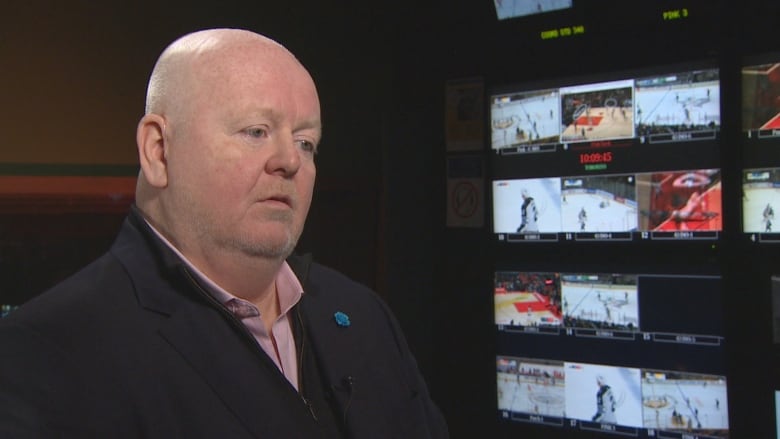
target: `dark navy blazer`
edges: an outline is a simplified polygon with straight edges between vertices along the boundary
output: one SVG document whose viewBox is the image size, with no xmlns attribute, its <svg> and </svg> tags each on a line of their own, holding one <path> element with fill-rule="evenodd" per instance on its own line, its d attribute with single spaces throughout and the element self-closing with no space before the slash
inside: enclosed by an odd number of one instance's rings
<svg viewBox="0 0 780 439">
<path fill-rule="evenodd" d="M 211 438 L 306 438 L 322 436 L 317 417 L 244 328 L 230 313 L 199 289 L 182 262 L 152 233 L 135 208 L 126 221 L 110 251 L 75 275 L 0 320 L 0 437 Z M 294 312 L 309 341 L 299 344 L 299 355 L 313 355 L 317 359 L 322 385 L 334 407 L 333 412 L 350 438 L 447 438 L 447 427 L 427 390 L 398 325 L 388 308 L 371 290 L 305 258 L 291 257 L 288 261 L 304 286 L 304 296 Z M 349 317 L 349 324 L 339 324 L 334 316 L 338 311 Z"/>
</svg>

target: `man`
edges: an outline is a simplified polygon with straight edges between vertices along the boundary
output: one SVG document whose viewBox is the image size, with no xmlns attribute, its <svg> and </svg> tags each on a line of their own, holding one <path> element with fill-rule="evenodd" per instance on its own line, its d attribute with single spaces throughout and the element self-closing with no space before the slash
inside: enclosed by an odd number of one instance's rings
<svg viewBox="0 0 780 439">
<path fill-rule="evenodd" d="M 611 387 L 607 385 L 603 376 L 598 376 L 597 381 L 598 389 L 596 397 L 597 407 L 597 412 L 592 418 L 593 421 L 607 424 L 613 424 L 617 422 L 615 414 L 616 406 L 616 402 Z"/>
<path fill-rule="evenodd" d="M 768 203 L 762 213 L 763 221 L 765 224 L 765 232 L 768 233 L 772 231 L 772 221 L 774 218 L 774 214 L 772 206 Z"/>
<path fill-rule="evenodd" d="M 339 274 L 291 253 L 301 233 L 311 200 L 315 175 L 314 155 L 321 137 L 320 103 L 312 78 L 291 53 L 274 41 L 246 30 L 216 29 L 187 34 L 163 51 L 149 82 L 146 111 L 137 128 L 140 168 L 135 205 L 109 252 L 82 271 L 0 320 L 0 437 L 308 438 L 313 437 L 386 438 L 448 437 L 445 423 L 432 401 L 394 317 L 374 293 Z"/>
<path fill-rule="evenodd" d="M 535 201 L 530 195 L 527 189 L 522 189 L 521 194 L 523 201 L 521 208 L 521 225 L 515 230 L 519 233 L 534 233 L 538 232 L 538 223 L 537 225 L 538 216 Z"/>
<path fill-rule="evenodd" d="M 580 224 L 580 231 L 584 231 L 586 226 L 587 218 L 587 213 L 583 206 L 578 214 L 578 220 Z"/>
</svg>

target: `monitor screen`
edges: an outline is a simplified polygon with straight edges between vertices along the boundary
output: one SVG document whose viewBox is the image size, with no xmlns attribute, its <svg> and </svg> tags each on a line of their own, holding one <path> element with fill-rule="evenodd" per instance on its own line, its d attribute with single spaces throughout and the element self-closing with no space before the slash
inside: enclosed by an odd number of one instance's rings
<svg viewBox="0 0 780 439">
<path fill-rule="evenodd" d="M 776 58 L 770 55 L 765 62 L 757 60 L 745 62 L 749 64 L 742 67 L 742 129 L 749 137 L 762 138 L 780 137 L 780 55 Z"/>
<path fill-rule="evenodd" d="M 776 439 L 780 439 L 780 391 L 775 390 L 774 394 L 775 404 L 775 421 L 776 435 Z"/>
<path fill-rule="evenodd" d="M 540 14 L 548 12 L 568 9 L 573 6 L 573 0 L 537 0 L 533 1 L 525 0 L 493 0 L 497 18 L 501 20 Z"/>
<path fill-rule="evenodd" d="M 742 199 L 743 227 L 744 232 L 750 234 L 752 239 L 761 242 L 780 242 L 780 231 L 774 223 L 775 217 L 775 207 L 780 205 L 780 168 L 768 168 L 764 169 L 744 169 L 742 183 L 743 195 Z"/>
<path fill-rule="evenodd" d="M 8 315 L 17 308 L 19 307 L 19 305 L 1 304 L 0 305 L 0 318 L 5 317 Z"/>
</svg>

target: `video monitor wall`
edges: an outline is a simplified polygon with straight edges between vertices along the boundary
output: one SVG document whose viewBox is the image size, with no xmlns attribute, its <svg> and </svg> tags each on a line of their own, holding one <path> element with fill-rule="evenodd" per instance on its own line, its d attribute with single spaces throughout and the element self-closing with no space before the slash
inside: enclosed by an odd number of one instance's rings
<svg viewBox="0 0 780 439">
<path fill-rule="evenodd" d="M 497 409 L 500 418 L 511 423 L 545 425 L 568 431 L 595 431 L 614 436 L 673 438 L 723 438 L 729 436 L 729 411 L 720 276 L 696 275 L 501 270 L 495 272 L 494 289 L 495 324 L 499 334 L 496 361 Z"/>
<path fill-rule="evenodd" d="M 509 425 L 557 428 L 558 437 L 729 438 L 729 372 L 724 315 L 725 300 L 722 274 L 717 263 L 702 270 L 684 271 L 684 255 L 700 261 L 723 242 L 725 215 L 739 215 L 724 211 L 724 176 L 721 143 L 721 67 L 711 60 L 490 88 L 489 107 L 491 170 L 491 233 L 497 245 L 494 278 L 494 320 L 497 336 L 496 369 L 496 406 L 499 419 Z M 571 270 L 532 271 L 521 261 L 528 259 L 534 266 L 575 267 Z M 608 244 L 658 242 L 656 246 Z M 570 243 L 576 247 L 555 247 L 559 243 Z M 676 267 L 671 274 L 662 266 Z M 665 242 L 690 243 L 681 246 Z"/>
<path fill-rule="evenodd" d="M 581 77 L 495 88 L 490 95 L 490 139 L 493 175 L 492 198 L 493 230 L 498 240 L 508 242 L 678 240 L 718 240 L 722 229 L 720 158 L 719 146 L 721 105 L 719 68 L 710 61 L 608 74 L 587 78 Z"/>
</svg>

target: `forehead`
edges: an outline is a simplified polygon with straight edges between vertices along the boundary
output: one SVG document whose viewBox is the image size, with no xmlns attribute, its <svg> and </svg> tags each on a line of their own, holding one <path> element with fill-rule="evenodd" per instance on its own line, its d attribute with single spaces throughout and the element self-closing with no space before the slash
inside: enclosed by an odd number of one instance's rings
<svg viewBox="0 0 780 439">
<path fill-rule="evenodd" d="M 214 108 L 231 109 L 238 111 L 271 111 L 283 114 L 290 112 L 305 118 L 319 117 L 319 100 L 314 82 L 303 66 L 288 52 L 279 46 L 266 44 L 249 43 L 232 45 L 224 50 L 212 51 L 199 58 L 193 65 L 193 86 L 200 96 L 201 104 Z"/>
</svg>

